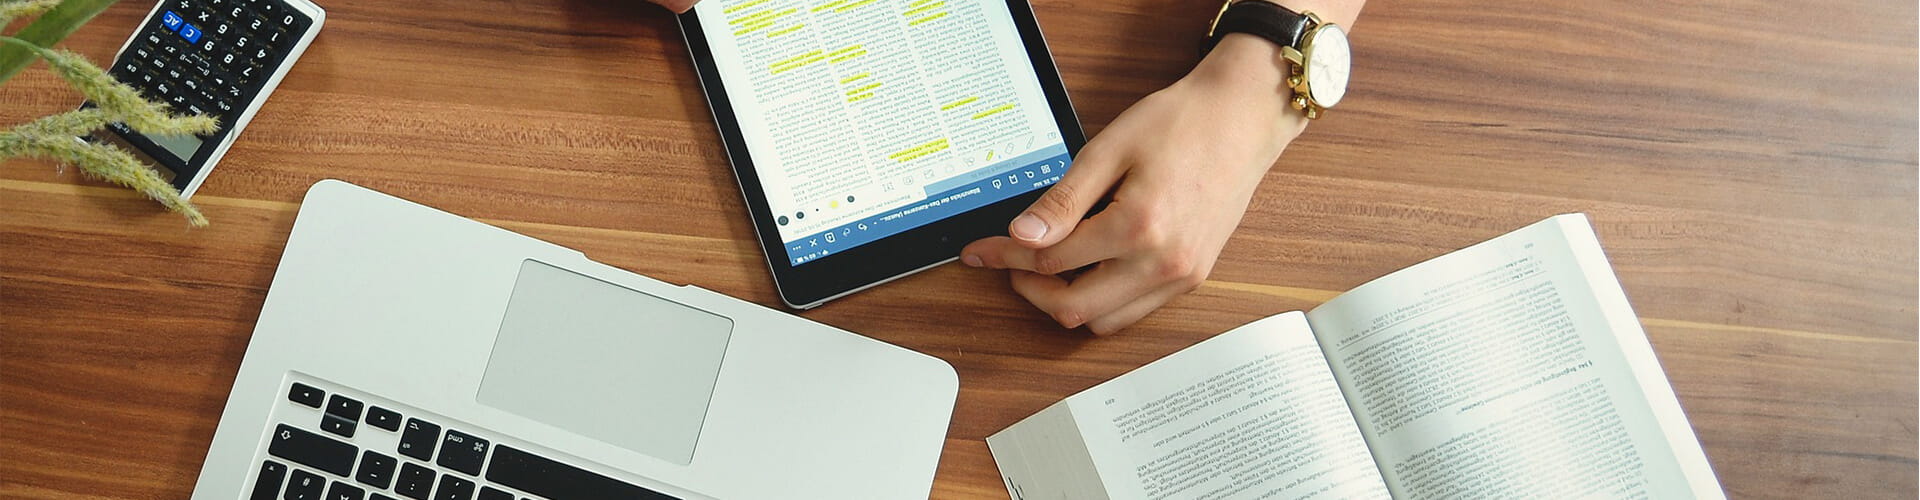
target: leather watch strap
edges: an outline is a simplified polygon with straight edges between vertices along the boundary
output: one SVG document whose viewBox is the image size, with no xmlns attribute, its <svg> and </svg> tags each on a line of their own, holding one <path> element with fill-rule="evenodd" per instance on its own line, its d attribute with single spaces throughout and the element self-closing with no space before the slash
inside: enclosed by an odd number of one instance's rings
<svg viewBox="0 0 1920 500">
<path fill-rule="evenodd" d="M 1311 22 L 1307 16 L 1294 12 L 1277 4 L 1261 0 L 1245 0 L 1231 4 L 1220 16 L 1211 35 L 1200 50 L 1203 57 L 1229 33 L 1247 33 L 1267 39 L 1283 47 L 1298 47 Z"/>
</svg>

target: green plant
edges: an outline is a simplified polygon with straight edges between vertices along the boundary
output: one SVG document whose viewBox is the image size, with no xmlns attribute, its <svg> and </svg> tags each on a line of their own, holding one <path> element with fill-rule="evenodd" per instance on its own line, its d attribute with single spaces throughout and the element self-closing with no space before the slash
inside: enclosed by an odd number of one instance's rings
<svg viewBox="0 0 1920 500">
<path fill-rule="evenodd" d="M 118 0 L 0 0 L 0 29 L 17 19 L 38 16 L 33 22 L 9 36 L 0 35 L 0 85 L 37 59 L 46 61 L 54 73 L 84 95 L 95 106 L 40 118 L 0 132 L 0 161 L 18 157 L 49 159 L 77 167 L 84 173 L 138 191 L 185 217 L 193 226 L 206 226 L 207 219 L 170 184 L 124 149 L 110 144 L 77 141 L 78 137 L 118 122 L 144 134 L 205 134 L 217 129 L 216 119 L 203 116 L 181 116 L 170 114 L 167 105 L 144 100 L 135 89 L 119 82 L 77 53 L 49 48 Z"/>
</svg>

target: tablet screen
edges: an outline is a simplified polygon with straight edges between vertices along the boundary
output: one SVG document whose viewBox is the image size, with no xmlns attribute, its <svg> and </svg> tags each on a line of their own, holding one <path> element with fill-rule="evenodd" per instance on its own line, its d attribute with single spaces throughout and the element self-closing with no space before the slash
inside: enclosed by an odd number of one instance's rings
<svg viewBox="0 0 1920 500">
<path fill-rule="evenodd" d="M 1070 162 L 1068 149 L 1004 0 L 706 0 L 696 6 L 698 22 L 707 39 L 790 264 L 796 266 L 1056 183 Z"/>
</svg>

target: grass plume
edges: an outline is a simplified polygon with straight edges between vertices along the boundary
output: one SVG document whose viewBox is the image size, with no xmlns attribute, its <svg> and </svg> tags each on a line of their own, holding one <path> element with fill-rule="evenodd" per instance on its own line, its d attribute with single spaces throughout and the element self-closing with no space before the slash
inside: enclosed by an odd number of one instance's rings
<svg viewBox="0 0 1920 500">
<path fill-rule="evenodd" d="M 61 0 L 0 0 L 0 27 L 16 19 L 37 16 L 50 10 L 59 4 Z"/>
<path fill-rule="evenodd" d="M 128 152 L 114 145 L 81 141 L 76 138 L 116 122 L 124 123 L 145 135 L 207 134 L 217 129 L 219 122 L 208 116 L 173 116 L 166 105 L 147 101 L 132 87 L 120 82 L 79 55 L 68 51 L 49 49 L 17 38 L 0 36 L 0 45 L 24 48 L 48 63 L 55 74 L 86 96 L 95 106 L 41 118 L 0 133 L 0 160 L 16 157 L 48 159 L 77 167 L 85 174 L 134 189 L 184 217 L 196 227 L 208 225 L 207 219 L 170 184 Z M 6 7 L 36 3 L 32 0 L 1 3 Z"/>
</svg>

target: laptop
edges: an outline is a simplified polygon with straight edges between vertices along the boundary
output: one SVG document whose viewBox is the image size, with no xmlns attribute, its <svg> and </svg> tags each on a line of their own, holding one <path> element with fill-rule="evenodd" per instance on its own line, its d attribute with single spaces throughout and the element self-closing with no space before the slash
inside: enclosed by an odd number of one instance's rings
<svg viewBox="0 0 1920 500">
<path fill-rule="evenodd" d="M 194 499 L 380 500 L 676 498 L 903 498 L 928 496 L 955 400 L 958 377 L 939 359 L 695 287 L 675 286 L 592 261 L 582 253 L 332 179 L 312 186 L 299 212 L 194 491 Z"/>
</svg>

